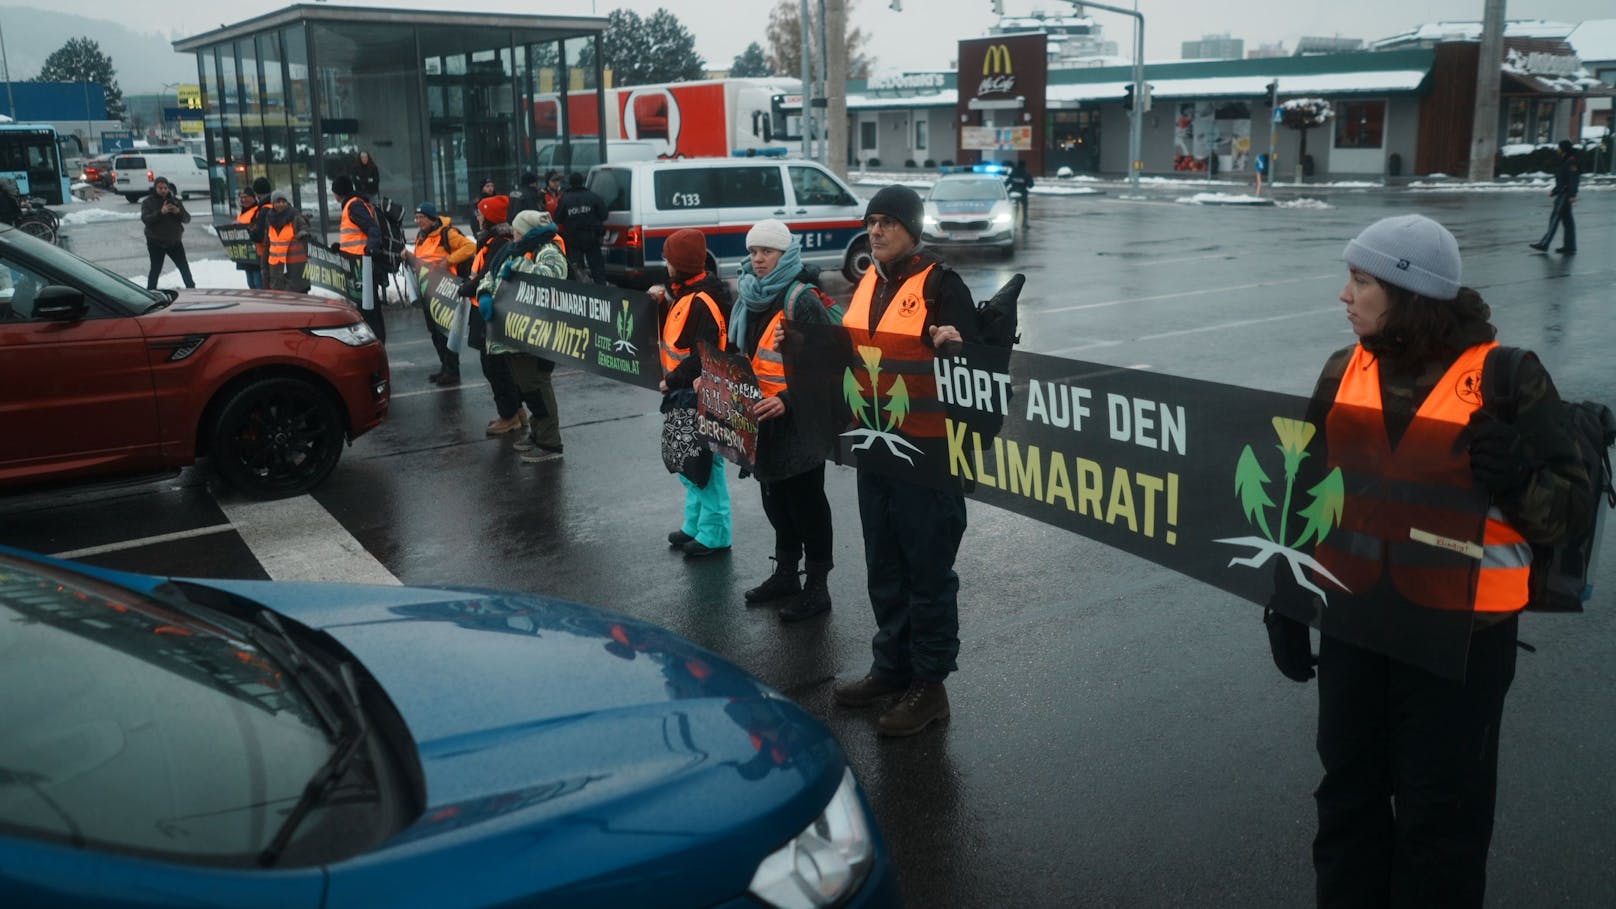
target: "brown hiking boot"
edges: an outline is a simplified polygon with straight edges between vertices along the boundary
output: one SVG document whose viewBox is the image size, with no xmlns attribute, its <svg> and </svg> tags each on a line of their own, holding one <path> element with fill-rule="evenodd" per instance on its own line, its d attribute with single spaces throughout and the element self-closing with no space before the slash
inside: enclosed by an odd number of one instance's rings
<svg viewBox="0 0 1616 909">
<path fill-rule="evenodd" d="M 486 434 L 490 436 L 496 436 L 511 432 L 520 428 L 522 424 L 516 415 L 506 419 L 497 419 L 487 424 Z"/>
<path fill-rule="evenodd" d="M 897 704 L 881 716 L 877 722 L 878 730 L 881 735 L 898 737 L 916 735 L 933 722 L 948 719 L 950 711 L 944 683 L 915 679 Z"/>
<path fill-rule="evenodd" d="M 891 696 L 905 692 L 909 686 L 909 682 L 869 674 L 857 680 L 846 682 L 838 682 L 833 689 L 834 700 L 841 706 L 855 708 L 868 706 Z"/>
</svg>

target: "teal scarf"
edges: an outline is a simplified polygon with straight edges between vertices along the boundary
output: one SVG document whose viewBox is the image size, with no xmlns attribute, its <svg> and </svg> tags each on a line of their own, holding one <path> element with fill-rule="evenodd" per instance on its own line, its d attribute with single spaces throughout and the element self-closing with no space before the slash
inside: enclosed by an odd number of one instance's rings
<svg viewBox="0 0 1616 909">
<path fill-rule="evenodd" d="M 798 243 L 794 238 L 791 245 L 782 255 L 774 269 L 764 278 L 757 278 L 749 259 L 743 262 L 737 284 L 738 295 L 730 315 L 729 335 L 732 349 L 743 349 L 747 332 L 747 318 L 749 313 L 760 313 L 766 311 L 772 303 L 797 277 L 801 270 L 801 251 Z"/>
</svg>

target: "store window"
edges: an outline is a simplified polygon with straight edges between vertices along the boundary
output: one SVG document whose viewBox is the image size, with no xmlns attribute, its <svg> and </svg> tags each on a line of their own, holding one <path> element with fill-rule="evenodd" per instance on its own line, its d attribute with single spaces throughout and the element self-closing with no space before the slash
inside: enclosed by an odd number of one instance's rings
<svg viewBox="0 0 1616 909">
<path fill-rule="evenodd" d="M 927 147 L 927 132 L 928 120 L 923 116 L 914 121 L 914 128 L 915 132 L 914 147 L 917 151 L 925 151 Z"/>
<path fill-rule="evenodd" d="M 877 147 L 877 123 L 873 121 L 860 122 L 860 150 L 865 151 L 874 151 Z"/>
<path fill-rule="evenodd" d="M 1528 140 L 1527 126 L 1528 110 L 1527 100 L 1520 98 L 1510 98 L 1507 105 L 1505 137 L 1505 144 L 1525 144 Z"/>
<path fill-rule="evenodd" d="M 1383 146 L 1385 114 L 1385 101 L 1350 101 L 1337 102 L 1335 112 L 1335 149 L 1377 149 Z"/>
<path fill-rule="evenodd" d="M 1549 144 L 1553 143 L 1553 135 L 1554 117 L 1557 104 L 1553 99 L 1540 99 L 1536 103 L 1534 142 L 1539 145 Z"/>
</svg>

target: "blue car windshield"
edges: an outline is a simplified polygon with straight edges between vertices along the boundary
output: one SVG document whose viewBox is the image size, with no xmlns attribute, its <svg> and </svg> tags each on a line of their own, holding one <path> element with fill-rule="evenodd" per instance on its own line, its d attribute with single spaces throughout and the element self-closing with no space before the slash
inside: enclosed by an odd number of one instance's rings
<svg viewBox="0 0 1616 909">
<path fill-rule="evenodd" d="M 0 554 L 0 745 L 0 831 L 211 863 L 249 862 L 271 839 L 310 778 L 333 751 L 321 716 L 267 654 L 251 644 L 228 616 L 210 620 L 205 610 L 179 609 L 122 587 Z"/>
</svg>

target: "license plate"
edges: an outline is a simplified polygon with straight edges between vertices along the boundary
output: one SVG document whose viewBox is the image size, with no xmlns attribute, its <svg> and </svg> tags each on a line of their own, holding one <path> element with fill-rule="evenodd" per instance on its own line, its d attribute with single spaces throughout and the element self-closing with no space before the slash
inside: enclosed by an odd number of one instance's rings
<svg viewBox="0 0 1616 909">
<path fill-rule="evenodd" d="M 976 232 L 949 232 L 948 236 L 950 240 L 961 241 L 975 240 L 980 238 L 980 234 Z"/>
</svg>

